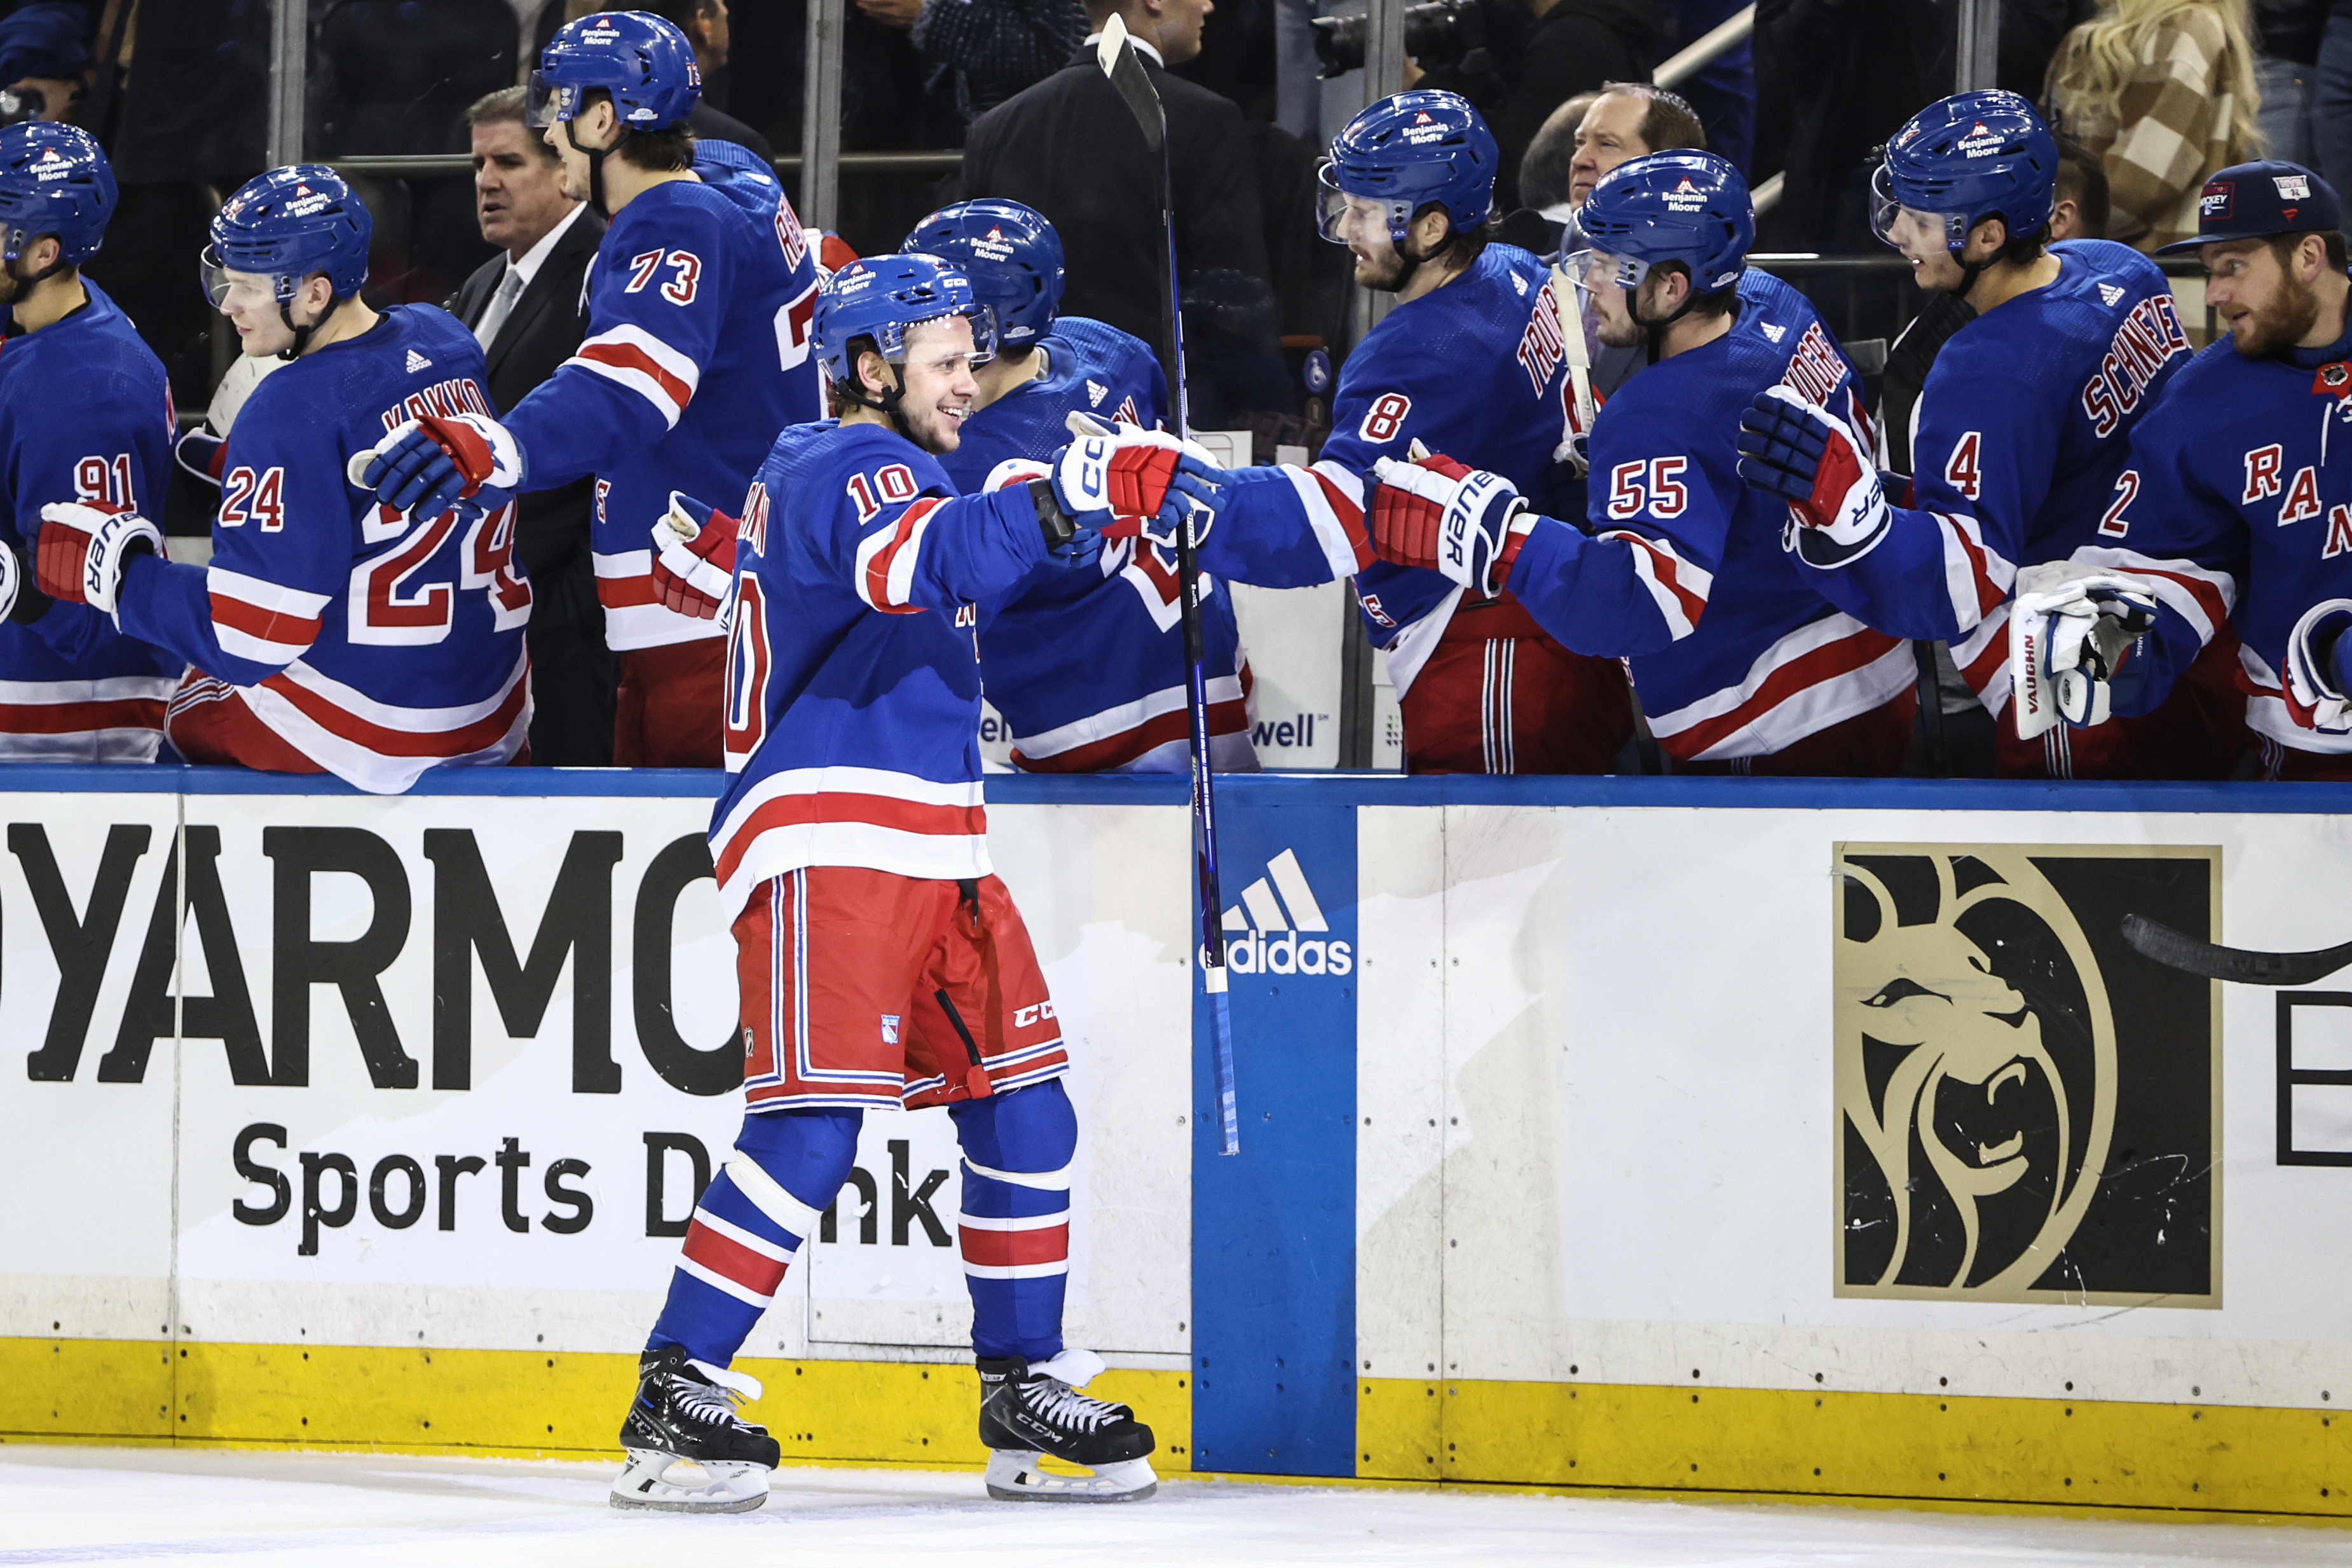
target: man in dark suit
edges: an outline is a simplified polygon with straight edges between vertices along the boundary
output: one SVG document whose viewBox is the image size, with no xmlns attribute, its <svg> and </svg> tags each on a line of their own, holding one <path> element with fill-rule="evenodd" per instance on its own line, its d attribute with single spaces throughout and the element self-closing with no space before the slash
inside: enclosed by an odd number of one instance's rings
<svg viewBox="0 0 2352 1568">
<path fill-rule="evenodd" d="M 1019 201 L 1043 214 L 1057 231 L 1065 248 L 1067 280 L 1060 311 L 1101 320 L 1158 346 L 1165 338 L 1164 231 L 1158 200 L 1159 169 L 1133 118 L 1096 62 L 1095 47 L 1110 15 L 1120 15 L 1166 110 L 1180 266 L 1188 278 L 1211 270 L 1238 273 L 1264 287 L 1269 274 L 1253 144 L 1235 104 L 1163 68 L 1195 57 L 1209 0 L 1086 0 L 1092 34 L 1071 66 L 1012 98 L 974 122 L 968 136 L 961 185 L 963 197 L 1001 196 Z"/>
<path fill-rule="evenodd" d="M 585 335 L 584 276 L 605 226 L 594 214 L 562 193 L 561 162 L 541 136 L 524 126 L 524 89 L 515 87 L 488 95 L 469 108 L 478 219 L 484 238 L 503 251 L 467 277 L 448 307 L 485 345 L 489 394 L 498 409 L 510 409 L 572 355 Z M 589 545 L 593 479 L 560 487 L 520 497 L 517 550 L 535 595 L 528 632 L 535 707 L 530 736 L 530 761 L 544 766 L 612 766 L 617 669 L 606 644 Z"/>
</svg>

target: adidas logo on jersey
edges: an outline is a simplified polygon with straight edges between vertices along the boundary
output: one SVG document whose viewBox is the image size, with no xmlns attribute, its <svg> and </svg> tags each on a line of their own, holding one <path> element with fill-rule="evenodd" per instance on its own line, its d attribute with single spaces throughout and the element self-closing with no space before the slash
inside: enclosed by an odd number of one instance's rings
<svg viewBox="0 0 2352 1568">
<path fill-rule="evenodd" d="M 2126 291 L 2120 287 L 2109 284 L 2100 284 L 2098 287 L 2101 298 L 2105 305 L 2112 308 L 2123 298 Z"/>
<path fill-rule="evenodd" d="M 1109 389 L 1101 383 L 1089 379 L 1086 382 L 1090 407 L 1098 407 L 1107 396 Z"/>
<path fill-rule="evenodd" d="M 1267 862 L 1266 874 L 1244 887 L 1238 904 L 1224 910 L 1221 928 L 1230 935 L 1226 944 L 1227 962 L 1235 973 L 1345 977 L 1353 970 L 1353 955 L 1349 942 L 1305 935 L 1331 929 L 1293 851 L 1286 849 Z"/>
<path fill-rule="evenodd" d="M 405 371 L 410 373 L 415 373 L 430 367 L 433 361 L 413 348 L 407 351 L 405 361 Z"/>
<path fill-rule="evenodd" d="M 1769 340 L 1777 344 L 1784 340 L 1787 330 L 1786 325 L 1769 322 L 1760 323 L 1761 329 Z"/>
</svg>

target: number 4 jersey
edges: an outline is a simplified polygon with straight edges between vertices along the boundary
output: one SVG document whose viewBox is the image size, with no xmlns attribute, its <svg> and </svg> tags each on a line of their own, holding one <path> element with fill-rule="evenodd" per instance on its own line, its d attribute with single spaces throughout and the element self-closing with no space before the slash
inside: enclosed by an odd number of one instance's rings
<svg viewBox="0 0 2352 1568">
<path fill-rule="evenodd" d="M 0 349 L 0 547 L 23 550 L 39 535 L 41 506 L 70 499 L 157 511 L 171 471 L 172 407 L 163 366 L 138 338 L 130 321 L 97 287 L 86 281 L 89 305 L 35 333 L 10 336 Z M 0 622 L 0 760 L 146 762 L 155 758 L 166 704 L 184 663 L 148 644 L 121 635 L 102 614 L 83 605 L 56 601 L 33 623 Z"/>
<path fill-rule="evenodd" d="M 368 333 L 310 352 L 262 381 L 238 415 L 223 455 L 223 486 L 209 568 L 135 559 L 124 579 L 117 619 L 123 632 L 171 652 L 230 689 L 206 694 L 245 703 L 259 721 L 305 758 L 363 790 L 398 794 L 436 764 L 510 762 L 523 744 L 531 713 L 523 636 L 532 594 L 512 558 L 513 506 L 485 516 L 467 507 L 424 519 L 381 506 L 345 476 L 349 460 L 423 412 L 488 413 L 482 351 L 469 331 L 438 307 L 394 306 Z"/>
</svg>

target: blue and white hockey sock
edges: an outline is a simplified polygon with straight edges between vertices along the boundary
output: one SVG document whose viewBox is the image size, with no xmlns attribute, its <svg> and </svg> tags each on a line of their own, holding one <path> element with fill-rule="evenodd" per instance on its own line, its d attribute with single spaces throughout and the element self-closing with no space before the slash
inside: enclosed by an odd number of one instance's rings
<svg viewBox="0 0 2352 1568">
<path fill-rule="evenodd" d="M 973 1348 L 981 1358 L 1019 1356 L 1033 1363 L 1049 1360 L 1063 1350 L 1061 1329 L 1067 1273 L 1069 1193 L 1076 1135 L 1076 1113 L 1058 1077 L 1025 1088 L 950 1106 L 963 1152 L 961 1249 L 974 1309 Z"/>
<path fill-rule="evenodd" d="M 793 1259 L 845 1179 L 855 1155 L 862 1113 L 856 1110 L 811 1110 L 748 1114 L 734 1152 L 703 1194 L 691 1219 L 666 1304 L 648 1341 L 647 1350 L 680 1344 L 691 1359 L 727 1366 L 770 1304 Z"/>
</svg>

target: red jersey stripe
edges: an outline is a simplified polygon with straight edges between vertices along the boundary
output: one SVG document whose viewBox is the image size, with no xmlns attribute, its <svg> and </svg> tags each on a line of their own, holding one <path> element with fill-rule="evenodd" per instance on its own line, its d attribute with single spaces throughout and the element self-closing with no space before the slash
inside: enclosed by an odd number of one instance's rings
<svg viewBox="0 0 2352 1568">
<path fill-rule="evenodd" d="M 840 791 L 819 794 L 785 794 L 767 801 L 751 812 L 729 839 L 716 866 L 719 883 L 725 884 L 744 853 L 764 832 L 780 828 L 824 823 L 859 823 L 902 832 L 945 836 L 982 836 L 986 832 L 984 806 L 946 806 L 915 802 L 877 795 Z"/>
<path fill-rule="evenodd" d="M 1661 746 L 1677 758 L 1694 758 L 1780 704 L 1804 691 L 1869 665 L 1895 645 L 1898 639 L 1865 629 L 1815 649 L 1774 670 L 1749 698 L 1729 712 L 1696 723 L 1689 727 L 1659 738 Z"/>
<path fill-rule="evenodd" d="M 681 1251 L 686 1257 L 764 1297 L 773 1297 L 789 1267 L 784 1261 L 768 1258 L 698 1222 L 691 1223 Z"/>
<path fill-rule="evenodd" d="M 627 343 L 607 341 L 585 344 L 577 351 L 579 358 L 644 374 L 652 379 L 681 413 L 693 396 L 693 387 L 664 368 L 644 350 Z"/>
<path fill-rule="evenodd" d="M 1068 1252 L 1068 1226 L 1065 1224 L 1038 1229 L 1002 1231 L 960 1227 L 961 1251 L 966 1262 L 984 1267 L 1004 1267 L 1066 1262 Z"/>
<path fill-rule="evenodd" d="M 515 680 L 497 710 L 457 729 L 435 731 L 394 730 L 376 724 L 302 686 L 282 672 L 261 683 L 328 732 L 383 757 L 453 758 L 492 747 L 505 737 L 529 696 L 528 674 Z"/>
</svg>

